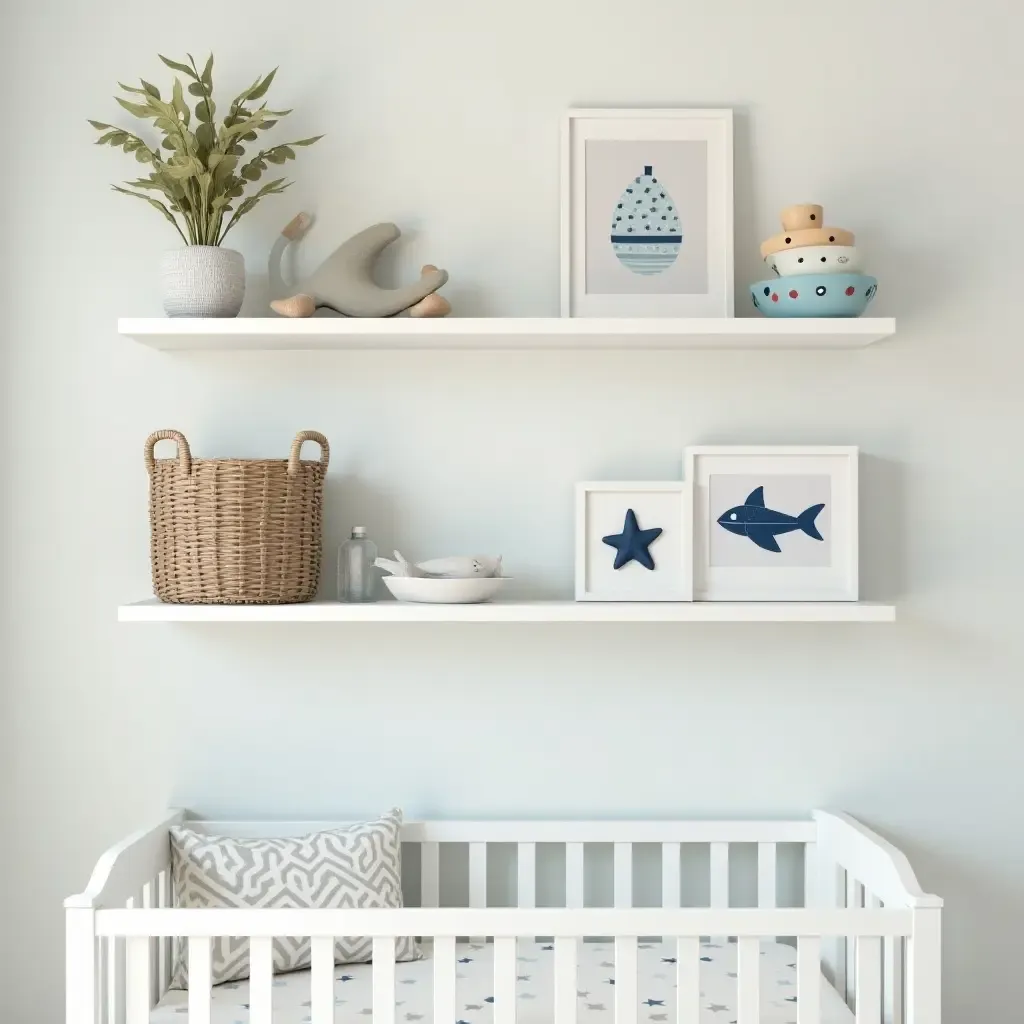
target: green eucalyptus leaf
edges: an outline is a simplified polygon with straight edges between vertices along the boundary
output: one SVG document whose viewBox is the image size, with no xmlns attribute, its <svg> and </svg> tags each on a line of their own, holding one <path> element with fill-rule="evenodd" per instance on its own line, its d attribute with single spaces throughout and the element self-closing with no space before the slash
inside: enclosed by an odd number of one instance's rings
<svg viewBox="0 0 1024 1024">
<path fill-rule="evenodd" d="M 115 129 L 107 132 L 100 136 L 95 142 L 96 145 L 110 144 L 115 145 L 120 145 L 124 140 L 126 134 Z"/>
<path fill-rule="evenodd" d="M 203 71 L 200 77 L 202 82 L 206 87 L 208 89 L 212 89 L 212 72 L 214 61 L 214 55 L 211 53 L 208 58 Z"/>
<path fill-rule="evenodd" d="M 115 127 L 105 123 L 90 119 L 88 119 L 88 123 L 94 128 L 101 131 Z"/>
<path fill-rule="evenodd" d="M 305 147 L 312 145 L 323 138 L 325 135 L 319 135 L 314 137 L 292 142 L 288 145 L 294 146 Z"/>
<path fill-rule="evenodd" d="M 133 152 L 143 145 L 141 140 L 124 132 L 125 138 L 122 147 L 125 153 Z"/>
<path fill-rule="evenodd" d="M 278 123 L 278 119 L 272 119 L 263 122 L 258 126 L 259 130 L 267 130 L 273 127 Z"/>
<path fill-rule="evenodd" d="M 198 126 L 195 133 L 195 137 L 200 148 L 206 152 L 211 151 L 216 143 L 216 137 L 213 125 L 209 122 L 204 122 Z"/>
<path fill-rule="evenodd" d="M 258 167 L 248 164 L 240 170 L 242 177 L 251 182 L 255 182 L 261 177 L 262 172 Z"/>
<path fill-rule="evenodd" d="M 166 136 L 161 143 L 162 148 L 172 151 L 178 149 L 181 145 L 180 139 L 176 136 Z"/>
<path fill-rule="evenodd" d="M 286 159 L 286 155 L 281 151 L 287 147 L 276 147 L 266 152 L 266 160 L 274 164 L 283 164 Z"/>
<path fill-rule="evenodd" d="M 160 100 L 161 98 L 158 88 L 145 80 L 140 79 L 141 84 L 145 93 L 155 99 Z"/>
<path fill-rule="evenodd" d="M 153 160 L 153 156 L 149 149 L 144 146 L 139 146 L 135 151 L 135 157 L 138 162 L 143 163 L 151 163 Z"/>
<path fill-rule="evenodd" d="M 154 119 L 154 125 L 162 131 L 168 134 L 177 132 L 179 125 L 178 121 L 170 119 L 164 116 L 160 116 Z"/>
<path fill-rule="evenodd" d="M 144 96 L 148 95 L 145 89 L 128 85 L 119 81 L 118 84 L 119 88 L 127 92 Z"/>
<path fill-rule="evenodd" d="M 204 99 L 195 105 L 196 117 L 203 122 L 212 122 L 216 111 L 216 105 L 212 99 L 208 100 Z"/>
<path fill-rule="evenodd" d="M 173 61 L 166 57 L 158 54 L 159 59 L 167 66 L 172 69 L 193 78 L 195 77 L 193 70 L 185 64 Z"/>
<path fill-rule="evenodd" d="M 198 82 L 193 82 L 188 85 L 187 90 L 191 95 L 199 97 L 205 97 L 206 91 L 202 84 Z"/>
<path fill-rule="evenodd" d="M 190 108 L 184 99 L 183 90 L 181 82 L 178 78 L 175 78 L 173 86 L 172 97 L 172 104 L 179 120 L 187 126 L 190 122 L 191 114 Z"/>
<path fill-rule="evenodd" d="M 242 135 L 240 141 L 255 141 L 258 137 L 256 131 L 250 131 Z"/>
<path fill-rule="evenodd" d="M 264 78 L 262 82 L 247 93 L 246 100 L 254 100 L 262 98 L 268 91 L 276 75 L 278 69 L 275 68 Z"/>
<path fill-rule="evenodd" d="M 130 102 L 120 97 L 115 97 L 116 101 L 126 110 L 135 116 L 144 119 L 149 119 L 153 114 L 150 107 Z"/>
<path fill-rule="evenodd" d="M 243 156 L 246 150 L 241 145 L 235 144 L 226 151 L 231 155 L 239 156 Z"/>
</svg>

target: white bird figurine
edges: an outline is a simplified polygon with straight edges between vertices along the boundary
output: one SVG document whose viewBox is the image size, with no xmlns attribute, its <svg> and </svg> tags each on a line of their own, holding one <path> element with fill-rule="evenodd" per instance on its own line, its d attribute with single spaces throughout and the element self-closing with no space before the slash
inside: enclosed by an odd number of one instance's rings
<svg viewBox="0 0 1024 1024">
<path fill-rule="evenodd" d="M 502 557 L 478 556 L 456 556 L 434 559 L 414 564 L 405 559 L 399 551 L 394 550 L 395 560 L 377 558 L 375 562 L 376 566 L 396 576 L 419 578 L 455 579 L 498 577 L 502 576 Z"/>
</svg>

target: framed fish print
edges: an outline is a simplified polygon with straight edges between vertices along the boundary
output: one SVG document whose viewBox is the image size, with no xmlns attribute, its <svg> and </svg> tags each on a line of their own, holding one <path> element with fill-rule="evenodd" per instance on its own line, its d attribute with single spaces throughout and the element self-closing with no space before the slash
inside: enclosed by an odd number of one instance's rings
<svg viewBox="0 0 1024 1024">
<path fill-rule="evenodd" d="M 734 312 L 732 111 L 727 109 L 570 110 L 564 121 L 562 147 L 561 311 L 563 317 L 732 317 Z"/>
<path fill-rule="evenodd" d="M 694 599 L 711 601 L 853 601 L 858 600 L 858 448 L 845 446 L 769 447 L 701 446 L 684 450 L 684 476 L 692 485 L 694 537 Z"/>
<path fill-rule="evenodd" d="M 692 548 L 691 499 L 688 485 L 678 482 L 589 482 L 577 484 L 575 597 L 577 601 L 688 601 L 692 599 Z"/>
</svg>

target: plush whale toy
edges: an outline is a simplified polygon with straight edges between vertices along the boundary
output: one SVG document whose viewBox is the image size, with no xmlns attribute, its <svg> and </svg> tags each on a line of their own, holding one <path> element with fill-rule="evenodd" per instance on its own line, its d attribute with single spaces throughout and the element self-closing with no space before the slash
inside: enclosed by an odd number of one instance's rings
<svg viewBox="0 0 1024 1024">
<path fill-rule="evenodd" d="M 462 579 L 477 577 L 500 577 L 502 572 L 502 557 L 474 556 L 456 556 L 434 559 L 415 564 L 408 562 L 398 550 L 394 551 L 395 559 L 377 558 L 374 565 L 396 576 L 420 578 Z"/>
<path fill-rule="evenodd" d="M 278 296 L 270 305 L 275 312 L 284 317 L 310 317 L 319 309 L 326 309 L 348 317 L 438 317 L 447 315 L 452 310 L 446 299 L 436 293 L 448 280 L 448 273 L 429 264 L 423 267 L 419 281 L 396 289 L 383 288 L 374 282 L 372 275 L 373 265 L 380 253 L 401 234 L 396 225 L 388 223 L 374 225 L 355 235 L 336 249 L 315 272 L 298 286 L 292 288 L 284 281 L 281 266 L 284 253 L 290 243 L 300 240 L 312 225 L 312 217 L 301 212 L 284 228 L 272 247 L 269 259 L 269 275 L 272 294 Z"/>
</svg>

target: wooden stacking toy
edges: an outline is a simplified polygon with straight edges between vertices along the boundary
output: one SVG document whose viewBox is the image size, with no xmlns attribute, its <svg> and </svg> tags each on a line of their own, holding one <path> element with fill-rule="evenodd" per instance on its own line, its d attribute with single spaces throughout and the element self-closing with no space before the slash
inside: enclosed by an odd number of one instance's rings
<svg viewBox="0 0 1024 1024">
<path fill-rule="evenodd" d="M 877 292 L 877 280 L 860 272 L 860 260 L 853 233 L 843 229 L 825 225 L 823 207 L 817 204 L 804 203 L 785 207 L 780 216 L 783 232 L 763 242 L 759 250 L 766 264 L 779 277 L 757 282 L 749 287 L 753 305 L 767 317 L 856 317 L 862 314 Z"/>
<path fill-rule="evenodd" d="M 782 250 L 807 246 L 833 245 L 852 246 L 855 242 L 854 234 L 841 228 L 823 226 L 823 208 L 816 204 L 796 204 L 782 210 L 781 221 L 784 231 L 768 239 L 761 244 L 760 250 L 763 259 Z"/>
</svg>

